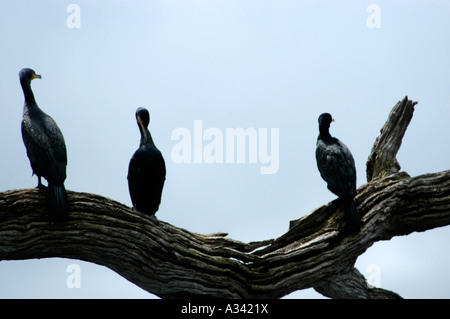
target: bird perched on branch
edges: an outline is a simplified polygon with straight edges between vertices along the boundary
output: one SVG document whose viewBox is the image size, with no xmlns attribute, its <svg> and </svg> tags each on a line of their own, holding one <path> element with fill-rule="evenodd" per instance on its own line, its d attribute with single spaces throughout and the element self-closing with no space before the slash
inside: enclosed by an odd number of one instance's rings
<svg viewBox="0 0 450 319">
<path fill-rule="evenodd" d="M 34 70 L 28 68 L 24 68 L 19 72 L 19 76 L 25 99 L 22 122 L 21 124 L 22 136 L 27 152 L 33 172 L 38 178 L 38 188 L 44 189 L 46 188 L 41 182 L 41 177 L 44 177 L 48 183 L 48 194 L 52 216 L 56 219 L 66 219 L 68 215 L 67 196 L 64 184 L 66 177 L 67 154 L 66 147 L 63 135 L 60 130 L 55 121 L 38 107 L 31 89 L 31 81 L 34 79 L 41 79 L 40 75 L 36 74 Z"/>
<path fill-rule="evenodd" d="M 158 210 L 161 201 L 161 197 L 166 175 L 165 161 L 161 153 L 154 144 L 152 137 L 148 129 L 150 118 L 148 110 L 144 108 L 138 108 L 135 114 L 138 126 L 141 134 L 140 145 L 130 160 L 128 171 L 128 183 L 130 195 L 134 209 L 140 212 L 156 218 L 155 214 Z"/>
<path fill-rule="evenodd" d="M 338 139 L 330 135 L 329 130 L 330 125 L 333 120 L 332 116 L 328 113 L 323 113 L 318 117 L 319 127 L 319 134 L 316 146 L 316 158 L 317 164 L 321 177 L 327 182 L 327 186 L 330 191 L 339 197 L 339 199 L 343 204 L 347 221 L 353 233 L 356 233 L 360 228 L 361 221 L 354 202 L 354 198 L 356 194 L 356 171 L 354 158 L 347 146 Z"/>
</svg>

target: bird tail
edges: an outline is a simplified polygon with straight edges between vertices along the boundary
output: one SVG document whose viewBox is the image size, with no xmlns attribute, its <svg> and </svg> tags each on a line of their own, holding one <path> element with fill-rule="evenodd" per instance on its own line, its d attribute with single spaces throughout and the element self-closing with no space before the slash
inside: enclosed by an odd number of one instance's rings
<svg viewBox="0 0 450 319">
<path fill-rule="evenodd" d="M 350 228 L 353 233 L 357 233 L 360 230 L 361 226 L 361 220 L 358 212 L 356 208 L 354 200 L 352 199 L 351 201 L 346 204 L 347 205 L 345 210 L 346 218 L 348 224 Z"/>
<path fill-rule="evenodd" d="M 68 218 L 68 213 L 67 194 L 64 185 L 54 185 L 49 183 L 48 185 L 49 199 L 51 208 L 51 212 L 53 217 L 58 220 L 64 220 Z"/>
</svg>

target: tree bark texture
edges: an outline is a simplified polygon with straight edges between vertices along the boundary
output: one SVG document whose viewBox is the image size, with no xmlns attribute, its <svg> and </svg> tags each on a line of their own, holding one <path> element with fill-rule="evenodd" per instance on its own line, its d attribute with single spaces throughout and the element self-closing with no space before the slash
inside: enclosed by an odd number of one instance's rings
<svg viewBox="0 0 450 319">
<path fill-rule="evenodd" d="M 191 232 L 141 214 L 118 202 L 98 195 L 68 191 L 70 219 L 64 222 L 51 221 L 45 192 L 38 189 L 25 189 L 0 192 L 0 260 L 13 260 L 52 257 L 60 257 L 84 260 L 108 267 L 145 290 L 163 298 L 198 297 L 205 298 L 280 298 L 294 291 L 311 287 L 323 295 L 333 298 L 400 298 L 399 294 L 383 289 L 370 287 L 354 265 L 357 258 L 375 242 L 417 231 L 422 231 L 450 224 L 450 170 L 412 177 L 401 171 L 395 158 L 416 103 L 406 98 L 395 106 L 375 143 L 367 164 L 368 183 L 358 189 L 355 201 L 363 223 L 360 233 L 352 235 L 346 230 L 343 210 L 337 200 L 329 203 L 290 223 L 288 231 L 276 239 L 245 243 L 227 238 L 225 233 L 205 235 Z"/>
</svg>

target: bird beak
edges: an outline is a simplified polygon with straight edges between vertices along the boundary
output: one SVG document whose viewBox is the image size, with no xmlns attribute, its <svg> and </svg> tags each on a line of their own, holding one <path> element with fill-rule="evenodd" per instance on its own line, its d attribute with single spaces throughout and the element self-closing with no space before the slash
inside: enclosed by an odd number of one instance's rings
<svg viewBox="0 0 450 319">
<path fill-rule="evenodd" d="M 32 79 L 36 79 L 37 78 L 38 79 L 42 79 L 42 76 L 38 74 L 34 74 L 32 77 Z"/>
<path fill-rule="evenodd" d="M 335 120 L 336 119 L 332 118 L 331 122 L 335 122 Z"/>
</svg>

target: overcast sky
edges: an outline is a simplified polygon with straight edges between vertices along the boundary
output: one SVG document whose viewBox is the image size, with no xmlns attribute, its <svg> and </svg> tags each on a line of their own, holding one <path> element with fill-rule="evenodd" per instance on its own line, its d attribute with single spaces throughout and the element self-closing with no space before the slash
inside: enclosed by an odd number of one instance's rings
<svg viewBox="0 0 450 319">
<path fill-rule="evenodd" d="M 449 169 L 450 102 L 450 3 L 445 1 L 320 1 L 185 0 L 137 1 L 8 1 L 0 2 L 0 142 L 3 151 L 0 160 L 0 191 L 37 186 L 22 141 L 20 126 L 24 100 L 18 77 L 19 69 L 32 67 L 43 79 L 31 82 L 38 105 L 55 119 L 64 135 L 68 153 L 66 189 L 99 194 L 131 206 L 126 178 L 129 160 L 139 144 L 140 137 L 134 114 L 138 107 L 147 107 L 151 114 L 150 132 L 166 160 L 167 176 L 158 218 L 177 226 L 199 233 L 228 232 L 230 238 L 247 242 L 278 237 L 286 231 L 290 222 L 335 199 L 317 170 L 314 153 L 318 133 L 317 118 L 321 112 L 330 112 L 335 119 L 330 131 L 350 148 L 356 161 L 359 186 L 366 182 L 365 167 L 371 147 L 391 108 L 406 95 L 419 103 L 398 155 L 402 168 L 412 176 Z M 434 230 L 377 243 L 358 259 L 356 267 L 369 279 L 408 298 L 450 298 L 450 255 L 447 247 L 450 237 L 449 227 Z M 0 298 L 155 298 L 105 267 L 76 260 L 53 258 L 38 260 L 0 262 Z M 255 143 L 231 153 L 227 131 L 240 128 L 252 132 Z M 80 271 L 80 288 L 67 285 L 73 263 Z M 322 296 L 311 289 L 290 294 L 290 298 L 316 298 Z M 178 150 L 191 152 L 191 162 Z"/>
</svg>

